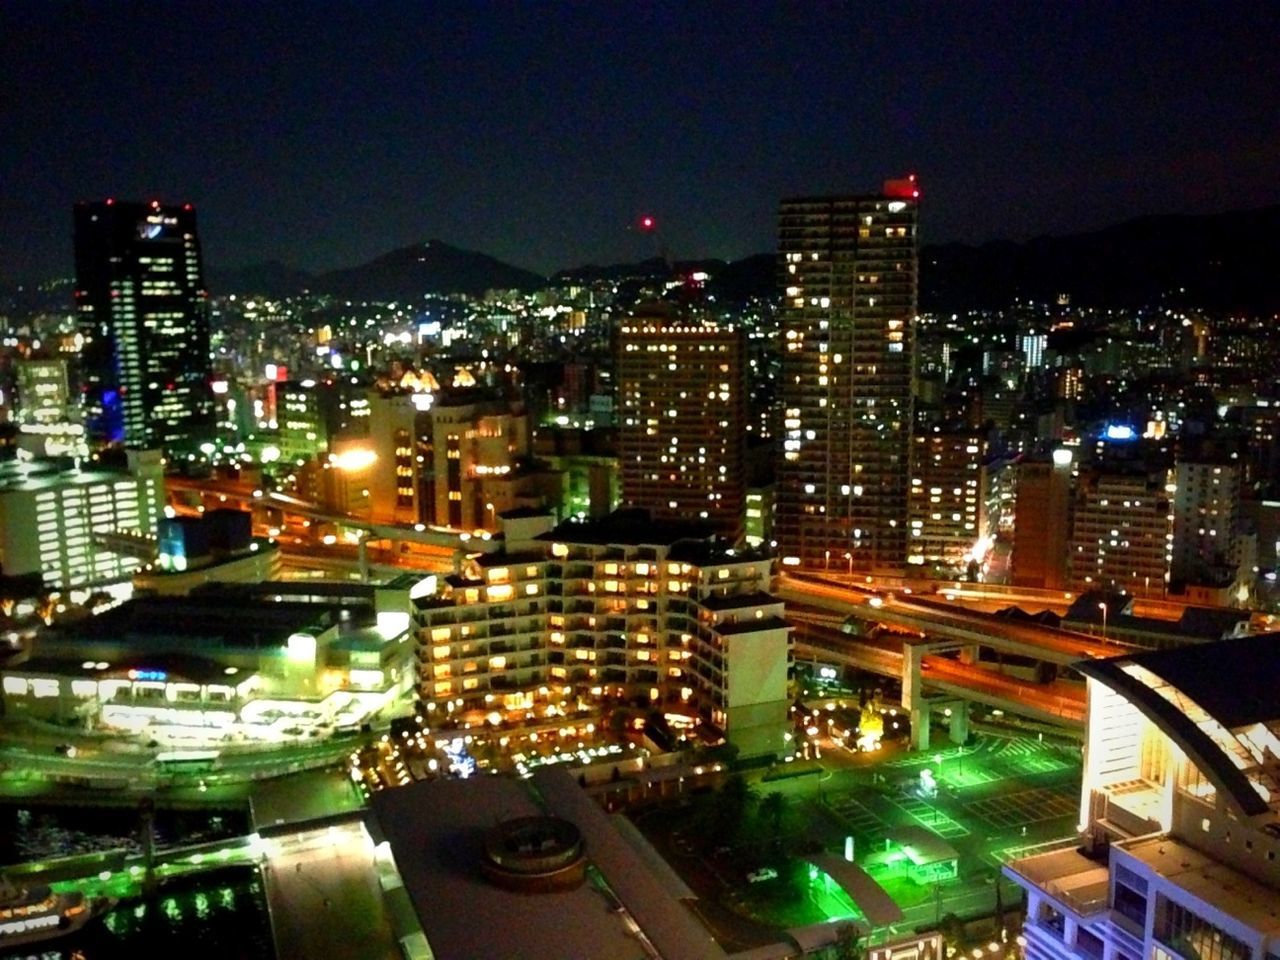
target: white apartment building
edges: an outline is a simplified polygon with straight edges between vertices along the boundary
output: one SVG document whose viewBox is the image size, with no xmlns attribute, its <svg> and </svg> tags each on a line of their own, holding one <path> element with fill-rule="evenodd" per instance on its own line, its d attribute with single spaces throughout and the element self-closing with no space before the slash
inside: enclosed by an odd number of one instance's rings
<svg viewBox="0 0 1280 960">
<path fill-rule="evenodd" d="M 773 561 L 761 554 L 732 550 L 699 535 L 691 525 L 648 520 L 642 513 L 621 511 L 599 520 L 565 523 L 548 532 L 549 520 L 533 536 L 517 537 L 507 522 L 505 551 L 471 558 L 460 574 L 443 581 L 438 595 L 416 600 L 415 617 L 419 631 L 419 696 L 429 711 L 536 723 L 565 716 L 598 717 L 607 704 L 627 704 L 709 722 L 725 732 L 745 755 L 781 752 L 787 717 L 790 643 L 783 602 L 768 594 Z"/>
<path fill-rule="evenodd" d="M 1082 846 L 1025 857 L 1006 864 L 1003 872 L 1026 890 L 1025 951 L 1029 960 L 1273 960 L 1280 955 L 1280 696 L 1280 639 L 1274 633 L 1079 664 L 1088 681 L 1088 723 L 1080 823 Z"/>
<path fill-rule="evenodd" d="M 127 470 L 115 471 L 97 467 L 85 468 L 68 458 L 0 463 L 0 568 L 6 576 L 42 575 L 45 587 L 64 591 L 126 580 L 144 564 L 142 542 L 155 539 L 157 520 L 164 515 L 163 467 L 158 451 L 129 451 Z M 129 550 L 134 542 L 140 549 Z"/>
</svg>

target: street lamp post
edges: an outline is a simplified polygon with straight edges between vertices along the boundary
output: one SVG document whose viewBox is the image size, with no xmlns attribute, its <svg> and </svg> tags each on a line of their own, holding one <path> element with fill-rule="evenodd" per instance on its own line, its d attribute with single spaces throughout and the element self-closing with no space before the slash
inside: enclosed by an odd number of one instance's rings
<svg viewBox="0 0 1280 960">
<path fill-rule="evenodd" d="M 1106 602 L 1099 602 L 1098 607 L 1102 613 L 1102 637 L 1105 643 L 1107 637 L 1107 624 L 1108 606 Z"/>
</svg>

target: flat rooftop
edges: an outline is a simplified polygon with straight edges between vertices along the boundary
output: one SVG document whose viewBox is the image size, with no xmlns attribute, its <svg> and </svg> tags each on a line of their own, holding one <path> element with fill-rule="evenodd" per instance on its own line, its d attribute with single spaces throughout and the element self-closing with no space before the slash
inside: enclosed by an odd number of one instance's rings
<svg viewBox="0 0 1280 960">
<path fill-rule="evenodd" d="M 1249 877 L 1170 837 L 1150 837 L 1119 843 L 1114 846 L 1201 900 L 1236 918 L 1241 922 L 1269 937 L 1280 937 L 1280 892 Z"/>
<path fill-rule="evenodd" d="M 1075 847 L 1033 855 L 1006 864 L 1005 870 L 1020 875 L 1064 902 L 1082 915 L 1090 914 L 1106 908 L 1109 894 L 1109 872 L 1107 866 L 1085 856 Z"/>
<path fill-rule="evenodd" d="M 240 598 L 235 602 L 224 599 L 208 599 L 188 597 L 145 597 L 135 599 L 93 618 L 52 627 L 46 635 L 51 642 L 62 644 L 89 643 L 134 643 L 145 640 L 194 641 L 196 646 L 211 645 L 256 649 L 281 646 L 291 633 L 329 625 L 336 610 Z"/>
<path fill-rule="evenodd" d="M 481 873 L 485 834 L 501 821 L 543 814 L 523 782 L 503 777 L 483 776 L 464 780 L 440 779 L 375 793 L 371 801 L 375 839 L 379 832 L 389 841 L 400 874 L 434 956 L 440 960 L 475 960 L 479 958 L 520 958 L 524 960 L 563 960 L 567 958 L 607 957 L 619 960 L 643 960 L 648 956 L 609 897 L 589 879 L 574 890 L 533 894 L 517 893 L 493 885 Z M 587 858 L 594 861 L 595 853 L 588 838 Z M 646 870 L 637 860 L 636 870 Z"/>
<path fill-rule="evenodd" d="M 70 458 L 45 458 L 32 461 L 0 461 L 0 494 L 15 491 L 37 491 L 55 489 L 66 486 L 116 482 L 138 479 L 124 470 L 115 470 L 96 466 L 78 469 Z"/>
<path fill-rule="evenodd" d="M 711 535 L 711 528 L 699 521 L 679 522 L 653 519 L 646 510 L 623 509 L 598 519 L 572 520 L 562 523 L 547 533 L 540 535 L 537 539 L 545 541 L 587 545 L 652 546 L 670 546 L 685 540 L 705 539 Z"/>
</svg>

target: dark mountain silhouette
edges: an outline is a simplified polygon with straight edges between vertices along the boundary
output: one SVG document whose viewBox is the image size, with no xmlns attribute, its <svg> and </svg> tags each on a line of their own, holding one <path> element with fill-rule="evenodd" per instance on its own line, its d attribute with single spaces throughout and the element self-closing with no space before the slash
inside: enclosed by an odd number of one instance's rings
<svg viewBox="0 0 1280 960">
<path fill-rule="evenodd" d="M 1161 215 L 1144 217 L 1095 231 L 1059 237 L 1039 237 L 1024 242 L 994 241 L 977 245 L 955 243 L 925 246 L 921 252 L 920 309 L 928 313 L 1007 308 L 1017 300 L 1051 301 L 1066 293 L 1077 307 L 1128 308 L 1158 304 L 1254 314 L 1280 313 L 1280 206 L 1210 215 Z M 681 261 L 669 265 L 658 257 L 634 263 L 588 264 L 561 271 L 549 280 L 481 253 L 458 249 L 437 240 L 392 251 L 364 265 L 313 275 L 276 263 L 210 273 L 210 290 L 215 293 L 258 293 L 281 296 L 309 289 L 351 299 L 390 300 L 415 298 L 425 293 L 464 293 L 478 295 L 489 289 L 535 290 L 550 284 L 661 279 L 702 271 L 708 273 L 707 294 L 724 303 L 776 295 L 778 274 L 775 254 L 763 253 L 730 262 L 713 259 Z"/>
<path fill-rule="evenodd" d="M 397 300 L 417 298 L 427 293 L 462 293 L 478 296 L 491 289 L 534 291 L 546 285 L 545 277 L 500 261 L 486 254 L 460 249 L 436 240 L 392 251 L 362 265 L 321 274 L 313 279 L 312 290 L 350 299 L 373 300 Z"/>
<path fill-rule="evenodd" d="M 1017 299 L 1045 302 L 1067 293 L 1073 305 L 1120 308 L 1162 304 L 1226 312 L 1269 314 L 1280 309 L 1280 205 L 1265 208 L 1210 215 L 1164 215 L 1144 217 L 1096 231 L 1061 237 L 1039 237 L 1023 243 L 1000 241 L 977 245 L 953 244 L 927 246 L 922 250 L 920 304 L 924 312 L 1006 308 Z"/>
</svg>

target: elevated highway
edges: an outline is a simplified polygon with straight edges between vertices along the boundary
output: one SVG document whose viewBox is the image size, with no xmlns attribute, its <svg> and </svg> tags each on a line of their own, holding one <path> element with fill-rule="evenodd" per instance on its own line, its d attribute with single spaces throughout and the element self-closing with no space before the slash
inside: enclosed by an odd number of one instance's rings
<svg viewBox="0 0 1280 960">
<path fill-rule="evenodd" d="M 1058 665 L 1067 665 L 1086 659 L 1118 656 L 1135 649 L 1126 644 L 1099 641 L 1095 636 L 1040 625 L 1014 622 L 992 615 L 956 608 L 946 602 L 911 595 L 881 594 L 833 582 L 781 574 L 772 592 L 791 603 L 799 603 L 844 616 L 914 631 L 930 639 L 986 647 Z"/>
<path fill-rule="evenodd" d="M 1085 696 L 1083 686 L 1060 681 L 1042 686 L 937 655 L 924 655 L 918 659 L 919 682 L 909 697 L 911 658 L 903 653 L 884 649 L 835 632 L 812 628 L 794 643 L 796 659 L 810 659 L 849 666 L 903 681 L 903 705 L 912 715 L 913 724 L 928 723 L 916 714 L 928 710 L 929 693 L 983 704 L 992 708 L 1077 731 L 1084 730 Z"/>
<path fill-rule="evenodd" d="M 1085 711 L 1084 685 L 1065 681 L 1039 684 L 978 667 L 977 648 L 984 647 L 1058 665 L 1121 654 L 1128 646 L 1101 643 L 1089 636 L 1036 625 L 1012 623 L 995 616 L 954 609 L 939 601 L 880 595 L 846 585 L 782 576 L 773 591 L 789 602 L 788 617 L 803 628 L 795 641 L 795 656 L 847 665 L 902 681 L 902 704 L 911 717 L 913 747 L 928 749 L 931 699 L 952 698 L 976 702 L 1017 715 L 1075 730 L 1083 730 Z M 844 630 L 849 618 L 885 625 L 890 630 L 872 637 L 858 637 Z M 959 651 L 959 660 L 939 654 Z"/>
<path fill-rule="evenodd" d="M 474 534 L 470 532 L 422 525 L 403 525 L 374 522 L 326 511 L 318 504 L 276 491 L 266 491 L 236 484 L 192 480 L 176 477 L 166 477 L 166 487 L 171 493 L 182 492 L 195 494 L 203 498 L 213 498 L 219 502 L 232 501 L 254 508 L 272 508 L 323 523 L 329 523 L 364 532 L 366 540 L 386 540 L 448 549 L 462 554 L 496 552 L 503 540 L 488 533 Z"/>
</svg>

